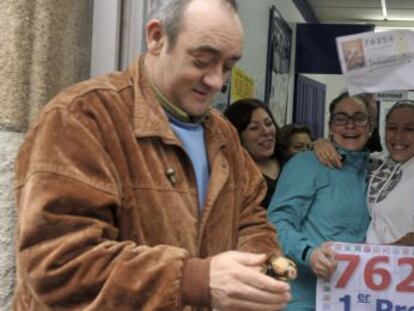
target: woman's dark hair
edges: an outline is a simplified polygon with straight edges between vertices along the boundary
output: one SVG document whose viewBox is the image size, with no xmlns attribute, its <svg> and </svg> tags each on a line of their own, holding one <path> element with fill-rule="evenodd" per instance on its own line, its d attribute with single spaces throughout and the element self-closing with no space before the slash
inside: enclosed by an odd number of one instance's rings
<svg viewBox="0 0 414 311">
<path fill-rule="evenodd" d="M 329 108 L 330 116 L 330 121 L 328 122 L 331 122 L 332 116 L 334 112 L 336 107 L 340 102 L 346 98 L 350 98 L 354 99 L 359 102 L 363 103 L 367 110 L 369 115 L 369 103 L 365 96 L 360 95 L 356 95 L 352 96 L 347 92 L 343 92 L 337 97 L 331 101 Z"/>
<path fill-rule="evenodd" d="M 241 133 L 246 129 L 250 122 L 254 111 L 260 108 L 265 110 L 267 112 L 275 126 L 276 130 L 276 145 L 280 137 L 279 136 L 280 128 L 275 120 L 273 115 L 268 106 L 263 102 L 257 99 L 251 98 L 244 98 L 236 101 L 225 109 L 224 114 L 226 117 L 238 131 L 239 137 L 241 137 Z M 272 156 L 275 157 L 279 160 L 275 148 L 275 152 Z"/>
<path fill-rule="evenodd" d="M 292 140 L 292 138 L 295 134 L 302 133 L 308 134 L 312 141 L 313 141 L 313 136 L 310 129 L 307 125 L 291 123 L 284 126 L 280 129 L 279 140 L 278 138 L 277 145 L 277 153 L 281 158 L 283 162 L 286 162 L 290 157 L 287 152 Z"/>
<path fill-rule="evenodd" d="M 396 102 L 388 111 L 386 117 L 386 121 L 387 123 L 392 112 L 398 109 L 405 108 L 409 108 L 414 109 L 414 101 L 412 100 L 403 100 Z"/>
</svg>

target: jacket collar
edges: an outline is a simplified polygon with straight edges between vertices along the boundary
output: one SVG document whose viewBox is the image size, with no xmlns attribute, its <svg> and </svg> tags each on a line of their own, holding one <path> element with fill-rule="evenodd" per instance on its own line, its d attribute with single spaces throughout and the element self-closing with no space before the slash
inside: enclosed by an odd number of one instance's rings
<svg viewBox="0 0 414 311">
<path fill-rule="evenodd" d="M 343 158 L 345 163 L 358 169 L 365 169 L 368 167 L 369 153 L 367 148 L 362 149 L 364 150 L 358 151 L 349 151 L 336 144 L 333 145 L 335 145 L 338 152 L 342 157 Z"/>
<path fill-rule="evenodd" d="M 144 65 L 144 59 L 145 55 L 141 55 L 132 65 L 129 69 L 134 91 L 133 124 L 134 132 L 136 137 L 139 138 L 151 137 L 156 136 L 171 143 L 179 144 L 179 142 L 171 128 L 168 121 L 168 118 L 145 74 Z"/>
</svg>

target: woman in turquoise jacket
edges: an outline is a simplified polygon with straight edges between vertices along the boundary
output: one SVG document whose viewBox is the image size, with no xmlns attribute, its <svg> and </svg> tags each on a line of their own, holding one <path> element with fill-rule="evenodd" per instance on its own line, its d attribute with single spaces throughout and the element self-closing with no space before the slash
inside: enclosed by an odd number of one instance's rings
<svg viewBox="0 0 414 311">
<path fill-rule="evenodd" d="M 339 153 L 343 156 L 344 161 L 342 170 L 331 169 L 320 163 L 313 152 L 307 152 L 296 155 L 287 163 L 283 170 L 275 193 L 268 210 L 269 218 L 277 229 L 280 242 L 285 255 L 291 258 L 298 266 L 298 278 L 291 283 L 293 297 L 287 309 L 296 311 L 315 310 L 316 277 L 329 278 L 336 268 L 334 253 L 329 246 L 329 241 L 353 242 L 351 243 L 363 242 L 369 222 L 369 215 L 366 203 L 366 180 L 368 172 L 368 153 L 364 147 L 370 135 L 371 127 L 368 104 L 362 97 L 356 96 L 351 97 L 345 92 L 331 102 L 330 109 L 330 118 L 329 125 L 331 137 Z"/>
</svg>

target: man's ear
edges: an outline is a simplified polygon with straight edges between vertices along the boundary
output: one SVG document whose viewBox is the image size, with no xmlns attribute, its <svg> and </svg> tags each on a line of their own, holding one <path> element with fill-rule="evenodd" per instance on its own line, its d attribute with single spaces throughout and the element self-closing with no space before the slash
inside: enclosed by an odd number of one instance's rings
<svg viewBox="0 0 414 311">
<path fill-rule="evenodd" d="M 149 21 L 146 26 L 146 40 L 148 52 L 151 54 L 158 55 L 160 52 L 163 46 L 166 42 L 166 35 L 161 25 L 159 20 L 155 19 Z"/>
</svg>

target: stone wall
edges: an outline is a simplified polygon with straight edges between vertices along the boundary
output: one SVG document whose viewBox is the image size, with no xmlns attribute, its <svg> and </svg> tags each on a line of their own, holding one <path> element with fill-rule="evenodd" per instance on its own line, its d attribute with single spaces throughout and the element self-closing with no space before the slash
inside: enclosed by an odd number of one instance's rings
<svg viewBox="0 0 414 311">
<path fill-rule="evenodd" d="M 39 109 L 55 94 L 64 87 L 89 76 L 90 60 L 92 9 L 92 0 L 1 0 L 0 5 L 0 57 L 0 98 L 4 99 L 0 103 L 0 126 L 20 130 L 25 130 L 30 122 L 37 114 Z"/>
<path fill-rule="evenodd" d="M 11 299 L 15 282 L 14 251 L 14 230 L 15 216 L 13 194 L 13 163 L 18 148 L 27 129 L 42 107 L 62 88 L 89 77 L 91 44 L 93 0 L 0 0 L 0 146 L 0 255 L 0 310 L 11 310 Z"/>
<path fill-rule="evenodd" d="M 14 261 L 14 253 L 15 245 L 13 237 L 14 233 L 14 222 L 15 216 L 12 184 L 13 176 L 13 164 L 15 155 L 24 135 L 20 133 L 6 132 L 0 131 L 0 220 L 1 218 L 0 227 L 0 281 L 0 310 L 11 310 L 10 305 L 13 292 L 15 276 Z"/>
</svg>

